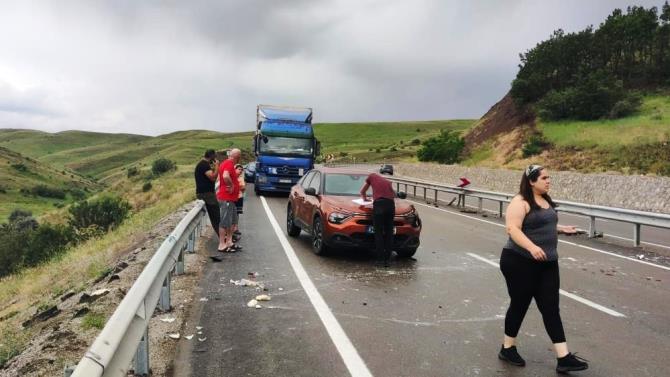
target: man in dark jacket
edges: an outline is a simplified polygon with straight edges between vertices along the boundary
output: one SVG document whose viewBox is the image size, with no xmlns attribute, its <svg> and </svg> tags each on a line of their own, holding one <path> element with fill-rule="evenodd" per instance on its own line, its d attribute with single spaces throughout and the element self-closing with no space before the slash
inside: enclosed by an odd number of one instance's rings
<svg viewBox="0 0 670 377">
<path fill-rule="evenodd" d="M 219 233 L 220 211 L 215 191 L 215 182 L 217 178 L 217 170 L 214 150 L 210 149 L 205 152 L 203 157 L 195 167 L 195 172 L 196 194 L 197 198 L 203 200 L 213 228 L 217 237 Z"/>
<path fill-rule="evenodd" d="M 373 222 L 376 250 L 378 261 L 383 262 L 385 266 L 388 266 L 393 246 L 394 228 L 393 222 L 395 214 L 395 193 L 389 180 L 376 173 L 370 173 L 360 191 L 361 198 L 367 202 L 367 192 L 368 188 L 372 187 L 373 207 Z"/>
</svg>

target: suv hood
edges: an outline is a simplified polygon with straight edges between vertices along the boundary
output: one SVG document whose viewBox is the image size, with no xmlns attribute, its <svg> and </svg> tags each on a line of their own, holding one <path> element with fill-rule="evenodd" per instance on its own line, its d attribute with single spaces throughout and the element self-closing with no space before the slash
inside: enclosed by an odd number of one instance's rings
<svg viewBox="0 0 670 377">
<path fill-rule="evenodd" d="M 366 206 L 362 206 L 354 203 L 353 200 L 361 197 L 347 196 L 331 196 L 325 195 L 321 197 L 323 202 L 337 210 L 340 210 L 351 213 L 361 213 L 372 214 L 372 205 Z M 394 200 L 395 204 L 395 209 L 396 215 L 404 214 L 410 211 L 414 207 L 408 201 L 397 198 Z"/>
</svg>

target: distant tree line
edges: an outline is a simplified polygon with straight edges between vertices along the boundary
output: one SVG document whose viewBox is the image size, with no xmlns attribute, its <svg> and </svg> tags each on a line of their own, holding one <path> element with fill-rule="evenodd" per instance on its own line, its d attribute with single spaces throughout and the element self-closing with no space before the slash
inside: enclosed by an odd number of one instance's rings
<svg viewBox="0 0 670 377">
<path fill-rule="evenodd" d="M 512 84 L 511 94 L 516 103 L 523 106 L 533 104 L 542 118 L 553 120 L 569 118 L 587 120 L 606 117 L 615 118 L 625 116 L 635 111 L 641 102 L 635 91 L 653 89 L 670 86 L 670 6 L 666 0 L 659 13 L 656 7 L 646 8 L 639 6 L 628 7 L 626 13 L 616 8 L 596 30 L 591 26 L 580 32 L 566 33 L 560 29 L 555 31 L 548 40 L 541 42 L 525 53 L 520 54 L 520 69 Z"/>
</svg>

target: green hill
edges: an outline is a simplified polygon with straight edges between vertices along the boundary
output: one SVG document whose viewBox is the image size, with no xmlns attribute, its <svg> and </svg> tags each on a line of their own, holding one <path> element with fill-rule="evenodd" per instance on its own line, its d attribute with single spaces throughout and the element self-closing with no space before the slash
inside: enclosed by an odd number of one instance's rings
<svg viewBox="0 0 670 377">
<path fill-rule="evenodd" d="M 76 197 L 80 197 L 100 189 L 100 185 L 89 179 L 80 175 L 76 172 L 66 169 L 56 168 L 50 165 L 22 155 L 14 151 L 0 147 L 0 206 L 0 222 L 5 220 L 10 212 L 16 208 L 29 210 L 38 215 L 70 202 Z"/>
</svg>

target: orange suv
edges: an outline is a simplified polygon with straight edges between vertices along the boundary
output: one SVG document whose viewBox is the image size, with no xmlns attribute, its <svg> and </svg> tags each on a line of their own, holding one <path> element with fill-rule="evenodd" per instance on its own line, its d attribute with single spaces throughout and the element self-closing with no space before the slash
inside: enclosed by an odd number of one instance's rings
<svg viewBox="0 0 670 377">
<path fill-rule="evenodd" d="M 312 248 L 315 253 L 321 255 L 335 248 L 363 248 L 373 250 L 375 246 L 372 218 L 372 205 L 361 205 L 353 201 L 360 198 L 359 192 L 367 177 L 368 173 L 352 169 L 320 167 L 312 170 L 301 179 L 291 190 L 287 206 L 287 232 L 289 236 L 297 237 L 303 229 L 312 236 Z M 420 243 L 421 221 L 418 213 L 413 205 L 404 199 L 395 198 L 394 236 L 394 251 L 401 257 L 410 257 L 414 255 Z M 398 195 L 404 198 L 404 192 Z"/>
</svg>

